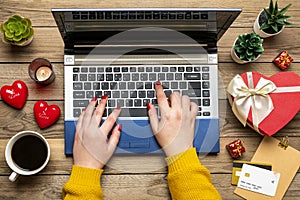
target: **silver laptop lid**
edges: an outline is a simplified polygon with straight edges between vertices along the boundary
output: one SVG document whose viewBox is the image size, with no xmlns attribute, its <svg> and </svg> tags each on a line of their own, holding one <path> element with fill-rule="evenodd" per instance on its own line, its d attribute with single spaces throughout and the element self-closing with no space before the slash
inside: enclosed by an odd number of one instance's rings
<svg viewBox="0 0 300 200">
<path fill-rule="evenodd" d="M 77 46 L 79 47 L 92 45 L 96 45 L 116 34 L 129 29 L 155 27 L 159 27 L 178 31 L 190 37 L 201 45 L 216 46 L 217 42 L 241 12 L 241 9 L 228 9 L 206 8 L 126 8 L 118 9 L 114 8 L 112 9 L 52 9 L 52 12 L 58 26 L 60 32 L 65 44 L 65 50 L 72 49 Z M 161 40 L 157 41 L 145 40 L 145 43 L 152 44 L 158 44 L 162 45 L 166 41 L 170 44 L 170 40 L 164 40 L 161 36 L 164 35 L 168 36 L 161 30 L 155 33 L 160 35 Z M 121 41 L 125 44 L 134 45 L 134 38 L 128 38 L 127 41 Z M 177 40 L 172 42 L 172 44 L 179 44 L 182 42 Z M 144 31 L 147 29 L 138 29 Z"/>
</svg>

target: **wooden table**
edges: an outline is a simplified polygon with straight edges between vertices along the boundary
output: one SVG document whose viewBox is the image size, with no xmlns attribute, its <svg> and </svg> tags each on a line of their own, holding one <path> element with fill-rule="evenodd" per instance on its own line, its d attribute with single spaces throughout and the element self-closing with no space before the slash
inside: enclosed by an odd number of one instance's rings
<svg viewBox="0 0 300 200">
<path fill-rule="evenodd" d="M 200 160 L 211 172 L 214 184 L 224 199 L 241 199 L 233 193 L 235 186 L 231 185 L 232 160 L 224 146 L 238 137 L 245 142 L 246 152 L 243 157 L 244 160 L 250 160 L 262 138 L 249 127 L 244 128 L 233 114 L 226 98 L 224 89 L 228 83 L 235 75 L 248 71 L 257 71 L 269 76 L 281 71 L 270 62 L 281 50 L 288 50 L 294 59 L 294 63 L 287 70 L 300 74 L 299 64 L 300 60 L 300 4 L 299 0 L 278 1 L 281 8 L 288 3 L 294 4 L 287 13 L 293 16 L 292 21 L 296 26 L 286 28 L 281 34 L 275 37 L 266 39 L 264 43 L 265 52 L 257 62 L 245 65 L 238 65 L 231 60 L 230 49 L 234 40 L 239 34 L 252 31 L 253 22 L 261 8 L 268 6 L 268 1 L 254 0 L 249 1 L 239 0 L 220 0 L 210 1 L 198 0 L 180 1 L 176 0 L 169 3 L 162 0 L 127 1 L 121 0 L 91 0 L 77 1 L 43 0 L 36 1 L 30 0 L 5 0 L 0 2 L 0 21 L 2 22 L 15 12 L 31 19 L 35 30 L 35 38 L 31 45 L 21 48 L 0 44 L 0 86 L 9 85 L 15 80 L 20 79 L 24 81 L 29 88 L 29 96 L 25 107 L 21 110 L 13 109 L 1 101 L 0 108 L 0 199 L 60 199 L 62 185 L 69 179 L 73 159 L 64 156 L 64 126 L 63 121 L 64 117 L 63 76 L 63 43 L 50 11 L 51 8 L 95 8 L 118 7 L 217 7 L 227 8 L 231 7 L 244 8 L 242 13 L 218 43 L 219 49 L 220 100 L 221 134 L 221 152 L 216 155 L 208 155 Z M 170 199 L 166 177 L 167 171 L 164 165 L 160 166 L 161 159 L 151 156 L 130 157 L 126 156 L 115 156 L 111 161 L 118 167 L 115 169 L 107 167 L 102 178 L 102 183 L 105 199 Z M 8 180 L 8 176 L 11 172 L 4 159 L 4 150 L 8 139 L 21 130 L 33 130 L 43 134 L 49 142 L 51 147 L 51 158 L 47 167 L 37 175 L 29 177 L 20 177 L 17 182 L 12 183 Z M 47 87 L 38 87 L 30 78 L 27 72 L 29 62 L 38 57 L 48 58 L 53 64 L 56 75 L 56 81 Z M 33 112 L 33 105 L 39 99 L 45 100 L 50 104 L 57 104 L 62 110 L 62 115 L 56 124 L 44 130 L 39 129 L 34 119 Z M 300 150 L 300 115 L 298 114 L 288 125 L 277 133 L 275 137 L 280 138 L 287 135 L 291 138 L 290 145 Z M 299 170 L 286 194 L 284 199 L 300 199 L 300 175 Z"/>
</svg>

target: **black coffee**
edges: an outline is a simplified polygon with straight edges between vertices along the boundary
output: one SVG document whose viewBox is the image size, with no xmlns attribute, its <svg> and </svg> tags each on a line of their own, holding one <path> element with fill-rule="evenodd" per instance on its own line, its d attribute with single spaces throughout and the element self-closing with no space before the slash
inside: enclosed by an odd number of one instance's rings
<svg viewBox="0 0 300 200">
<path fill-rule="evenodd" d="M 45 143 L 39 138 L 35 136 L 31 135 L 27 135 L 20 138 L 15 142 L 12 148 L 12 153 L 11 153 L 13 161 L 15 162 L 15 164 L 24 170 L 32 171 L 37 169 L 43 165 L 47 158 L 47 147 Z"/>
</svg>

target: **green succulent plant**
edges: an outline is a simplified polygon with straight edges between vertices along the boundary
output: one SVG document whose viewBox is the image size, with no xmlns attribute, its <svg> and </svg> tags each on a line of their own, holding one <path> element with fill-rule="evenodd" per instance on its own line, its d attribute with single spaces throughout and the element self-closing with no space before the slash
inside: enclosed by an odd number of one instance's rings
<svg viewBox="0 0 300 200">
<path fill-rule="evenodd" d="M 263 41 L 258 34 L 256 34 L 253 32 L 249 33 L 247 33 L 245 34 L 239 35 L 237 41 L 235 42 L 234 49 L 238 57 L 242 60 L 248 61 L 252 61 L 256 59 L 259 55 L 263 53 L 264 49 L 262 45 Z"/>
<path fill-rule="evenodd" d="M 287 19 L 293 17 L 285 15 L 286 11 L 288 10 L 291 5 L 292 4 L 289 4 L 285 7 L 282 9 L 280 9 L 279 10 L 277 1 L 276 1 L 274 6 L 273 0 L 270 0 L 270 3 L 268 8 L 264 8 L 264 11 L 265 19 L 260 28 L 262 30 L 269 33 L 275 33 L 279 32 L 282 28 L 284 26 L 293 25 L 293 24 L 286 21 Z"/>
<path fill-rule="evenodd" d="M 32 40 L 34 33 L 34 31 L 31 25 L 31 23 L 30 19 L 22 17 L 18 15 L 14 15 L 8 18 L 8 20 L 1 24 L 0 29 L 3 33 L 3 39 L 2 37 L 3 42 L 15 45 L 22 46 L 27 43 L 28 43 Z"/>
</svg>

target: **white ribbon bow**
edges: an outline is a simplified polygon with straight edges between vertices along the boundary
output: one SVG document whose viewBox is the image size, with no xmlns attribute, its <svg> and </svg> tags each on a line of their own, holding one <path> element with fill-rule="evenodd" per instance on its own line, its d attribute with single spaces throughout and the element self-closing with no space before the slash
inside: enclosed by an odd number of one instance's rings
<svg viewBox="0 0 300 200">
<path fill-rule="evenodd" d="M 252 72 L 247 73 L 248 78 L 248 82 L 249 88 L 244 82 L 244 81 L 240 75 L 236 75 L 231 81 L 228 86 L 227 91 L 230 95 L 234 97 L 234 100 L 232 104 L 232 109 L 237 118 L 241 121 L 244 126 L 246 126 L 249 113 L 251 107 L 252 111 L 253 126 L 256 131 L 259 132 L 258 126 L 272 111 L 274 109 L 272 100 L 268 94 L 277 89 L 274 83 L 261 77 L 258 82 L 255 88 L 253 88 L 253 83 Z"/>
</svg>

